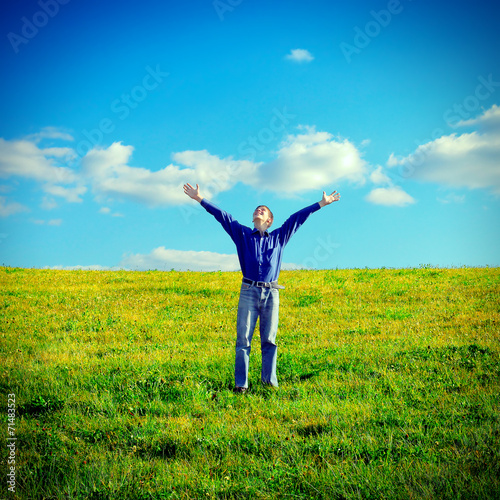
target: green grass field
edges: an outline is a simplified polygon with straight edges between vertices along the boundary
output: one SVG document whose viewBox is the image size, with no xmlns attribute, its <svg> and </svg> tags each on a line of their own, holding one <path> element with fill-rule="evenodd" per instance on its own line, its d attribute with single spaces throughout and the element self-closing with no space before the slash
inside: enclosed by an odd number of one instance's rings
<svg viewBox="0 0 500 500">
<path fill-rule="evenodd" d="M 15 438 L 15 449 L 2 445 L 2 480 L 0 498 L 53 499 L 205 499 L 209 498 L 372 499 L 500 499 L 500 268 L 333 270 L 282 272 L 280 281 L 287 289 L 281 292 L 278 371 L 280 390 L 273 391 L 260 386 L 260 343 L 257 331 L 254 338 L 249 392 L 241 396 L 232 392 L 236 309 L 241 277 L 240 273 L 55 271 L 0 268 L 2 436 Z M 8 490 L 7 473 L 15 466 L 15 494 Z"/>
</svg>

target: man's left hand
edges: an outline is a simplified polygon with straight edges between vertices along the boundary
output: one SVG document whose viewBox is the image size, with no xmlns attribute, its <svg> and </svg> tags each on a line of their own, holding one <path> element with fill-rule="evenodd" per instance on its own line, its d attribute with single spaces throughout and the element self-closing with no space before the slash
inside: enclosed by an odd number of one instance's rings
<svg viewBox="0 0 500 500">
<path fill-rule="evenodd" d="M 329 195 L 328 196 L 324 190 L 322 199 L 319 203 L 321 207 L 323 207 L 332 203 L 339 200 L 340 198 L 340 194 L 335 191 L 331 194 Z"/>
</svg>

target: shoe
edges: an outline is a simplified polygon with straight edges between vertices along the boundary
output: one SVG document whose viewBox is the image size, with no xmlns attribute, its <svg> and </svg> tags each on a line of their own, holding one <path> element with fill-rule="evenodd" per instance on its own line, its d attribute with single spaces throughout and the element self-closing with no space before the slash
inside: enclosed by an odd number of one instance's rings
<svg viewBox="0 0 500 500">
<path fill-rule="evenodd" d="M 242 387 L 235 387 L 233 391 L 233 392 L 238 393 L 244 393 L 248 390 L 246 388 Z"/>
</svg>

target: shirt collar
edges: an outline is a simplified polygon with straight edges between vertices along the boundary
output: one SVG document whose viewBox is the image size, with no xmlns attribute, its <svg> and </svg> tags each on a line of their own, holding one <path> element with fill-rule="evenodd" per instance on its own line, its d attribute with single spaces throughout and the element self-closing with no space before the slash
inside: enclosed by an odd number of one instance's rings
<svg viewBox="0 0 500 500">
<path fill-rule="evenodd" d="M 259 233 L 259 230 L 257 228 L 253 228 L 252 233 L 252 234 L 257 233 Z M 269 236 L 269 232 L 266 230 L 263 235 L 267 237 Z"/>
</svg>

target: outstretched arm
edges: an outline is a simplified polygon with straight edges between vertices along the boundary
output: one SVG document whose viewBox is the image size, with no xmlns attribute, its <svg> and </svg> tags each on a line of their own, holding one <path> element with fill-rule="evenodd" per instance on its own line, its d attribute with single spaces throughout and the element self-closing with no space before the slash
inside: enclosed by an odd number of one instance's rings
<svg viewBox="0 0 500 500">
<path fill-rule="evenodd" d="M 199 189 L 199 185 L 197 183 L 195 188 L 188 183 L 184 185 L 184 193 L 191 198 L 199 202 L 201 202 L 202 201 L 204 197 L 200 195 Z"/>
<path fill-rule="evenodd" d="M 288 218 L 283 225 L 276 231 L 280 231 L 280 237 L 283 244 L 287 244 L 289 240 L 298 229 L 308 218 L 311 214 L 319 210 L 323 207 L 332 203 L 340 199 L 340 195 L 335 190 L 331 195 L 327 195 L 323 190 L 323 196 L 321 200 L 297 212 Z"/>
<path fill-rule="evenodd" d="M 228 213 L 222 210 L 200 194 L 198 183 L 195 189 L 191 184 L 187 183 L 183 185 L 184 193 L 191 198 L 199 202 L 204 209 L 209 213 L 214 216 L 217 221 L 222 225 L 224 229 L 234 241 L 240 235 L 242 226 Z"/>
<path fill-rule="evenodd" d="M 340 194 L 335 191 L 330 195 L 327 195 L 325 191 L 323 191 L 323 195 L 322 199 L 319 203 L 320 206 L 323 207 L 332 203 L 339 200 L 340 198 Z"/>
</svg>

